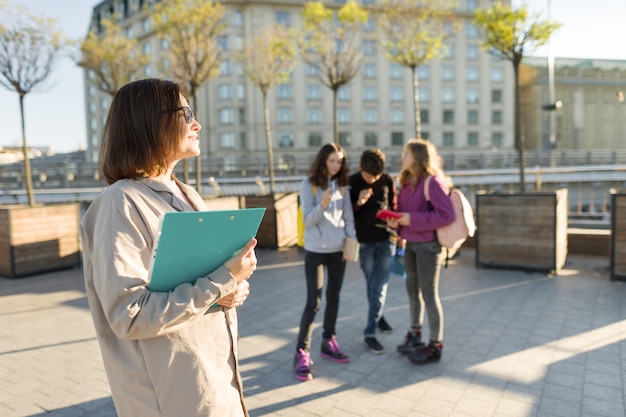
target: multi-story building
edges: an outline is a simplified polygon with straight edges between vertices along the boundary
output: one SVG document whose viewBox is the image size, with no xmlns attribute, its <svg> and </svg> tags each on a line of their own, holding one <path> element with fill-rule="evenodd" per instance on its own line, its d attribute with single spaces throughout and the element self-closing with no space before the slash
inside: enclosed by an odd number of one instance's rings
<svg viewBox="0 0 626 417">
<path fill-rule="evenodd" d="M 441 151 L 503 149 L 513 149 L 513 78 L 511 62 L 496 59 L 480 49 L 480 35 L 472 20 L 474 9 L 491 5 L 491 0 L 464 0 L 459 3 L 457 13 L 462 23 L 450 43 L 445 57 L 431 61 L 418 69 L 421 115 L 423 136 L 429 138 Z M 196 114 L 203 127 L 201 134 L 203 157 L 219 157 L 228 165 L 249 157 L 264 157 L 266 149 L 261 93 L 256 87 L 246 82 L 242 69 L 232 58 L 231 53 L 239 49 L 257 33 L 271 23 L 294 27 L 300 26 L 303 0 L 244 1 L 226 0 L 221 3 L 228 8 L 226 31 L 219 40 L 224 52 L 220 75 L 201 87 Z M 363 65 L 359 75 L 339 91 L 339 105 L 337 111 L 341 143 L 355 162 L 363 149 L 377 146 L 393 156 L 399 154 L 405 141 L 415 135 L 413 111 L 413 82 L 410 70 L 386 60 L 384 51 L 378 43 L 374 19 L 366 25 L 363 37 Z M 298 61 L 288 82 L 271 89 L 269 97 L 275 160 L 315 154 L 321 145 L 333 140 L 332 93 L 319 80 L 313 67 Z M 150 23 L 150 9 L 157 0 L 106 0 L 94 7 L 91 28 L 97 30 L 99 20 L 115 13 L 128 36 L 140 39 L 139 48 L 152 55 L 152 63 L 145 67 L 145 77 L 159 76 L 157 62 L 167 59 L 167 43 L 154 35 Z M 88 152 L 91 160 L 96 160 L 98 146 L 110 99 L 90 83 L 90 72 L 85 72 L 86 91 Z M 346 0 L 325 1 L 326 7 L 340 7 Z M 372 0 L 361 0 L 363 6 L 376 3 Z"/>
<path fill-rule="evenodd" d="M 556 121 L 554 131 L 556 142 L 552 147 L 559 149 L 603 149 L 612 150 L 625 148 L 626 121 L 626 104 L 623 97 L 626 92 L 626 60 L 617 60 L 555 58 L 554 77 L 555 99 L 561 102 L 562 106 L 556 110 Z M 548 62 L 546 58 L 527 58 L 522 61 L 520 72 L 522 124 L 526 137 L 526 148 L 541 150 L 550 148 L 549 135 L 550 135 L 549 112 L 543 109 L 548 101 Z"/>
</svg>

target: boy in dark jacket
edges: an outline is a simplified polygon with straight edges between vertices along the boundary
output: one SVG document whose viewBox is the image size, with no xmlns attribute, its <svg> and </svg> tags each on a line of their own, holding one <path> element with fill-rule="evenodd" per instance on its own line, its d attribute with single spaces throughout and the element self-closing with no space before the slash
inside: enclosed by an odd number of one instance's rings
<svg viewBox="0 0 626 417">
<path fill-rule="evenodd" d="M 386 297 L 395 238 L 394 232 L 388 228 L 386 222 L 376 218 L 377 212 L 383 209 L 396 210 L 396 193 L 394 181 L 388 174 L 384 173 L 385 157 L 384 153 L 378 149 L 370 149 L 363 152 L 360 162 L 359 171 L 349 177 L 350 193 L 354 214 L 356 234 L 360 245 L 359 259 L 366 281 L 366 292 L 369 306 L 366 326 L 364 332 L 364 341 L 373 353 L 380 354 L 384 352 L 384 347 L 376 338 L 376 328 L 384 332 L 391 332 L 392 328 L 383 317 L 383 311 Z"/>
</svg>

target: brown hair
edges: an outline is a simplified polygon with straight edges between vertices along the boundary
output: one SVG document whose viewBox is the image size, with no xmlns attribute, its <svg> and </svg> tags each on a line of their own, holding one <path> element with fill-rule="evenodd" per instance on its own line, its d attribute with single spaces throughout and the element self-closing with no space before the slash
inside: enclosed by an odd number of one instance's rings
<svg viewBox="0 0 626 417">
<path fill-rule="evenodd" d="M 112 100 L 105 125 L 99 155 L 99 163 L 102 176 L 110 185 L 121 179 L 147 177 L 163 174 L 168 168 L 168 157 L 172 154 L 182 138 L 183 122 L 177 111 L 172 111 L 180 106 L 181 86 L 171 81 L 155 79 L 143 79 L 126 84 L 117 91 Z"/>
<path fill-rule="evenodd" d="M 349 168 L 347 162 L 347 156 L 342 147 L 338 144 L 333 143 L 329 143 L 322 146 L 311 166 L 309 172 L 309 179 L 312 184 L 324 189 L 328 187 L 328 173 L 326 163 L 329 156 L 333 153 L 341 153 L 343 156 L 341 170 L 332 178 L 337 180 L 339 186 L 347 186 L 349 181 L 348 178 Z"/>
<path fill-rule="evenodd" d="M 361 156 L 360 165 L 362 171 L 373 176 L 377 176 L 383 173 L 385 164 L 385 156 L 383 152 L 379 149 L 373 148 L 364 151 Z"/>
<path fill-rule="evenodd" d="M 422 139 L 411 139 L 404 145 L 404 152 L 412 155 L 414 159 L 414 163 L 411 168 L 402 170 L 399 176 L 399 182 L 401 187 L 408 185 L 415 186 L 420 177 L 433 176 L 443 177 L 443 172 L 441 159 L 435 147 L 430 141 Z"/>
</svg>

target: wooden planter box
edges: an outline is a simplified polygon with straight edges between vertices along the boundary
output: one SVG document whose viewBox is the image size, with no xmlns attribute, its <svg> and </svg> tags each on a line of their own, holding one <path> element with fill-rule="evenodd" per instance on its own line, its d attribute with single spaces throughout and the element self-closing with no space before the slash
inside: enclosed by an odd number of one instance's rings
<svg viewBox="0 0 626 417">
<path fill-rule="evenodd" d="M 263 248 L 280 248 L 292 246 L 296 244 L 298 239 L 297 224 L 297 210 L 298 206 L 297 197 L 297 193 L 250 196 L 245 197 L 245 208 L 265 207 L 266 211 L 257 234 L 258 247 Z"/>
<path fill-rule="evenodd" d="M 611 199 L 611 238 L 610 261 L 610 276 L 612 280 L 618 279 L 622 280 L 626 279 L 626 190 L 622 190 L 610 189 Z"/>
<path fill-rule="evenodd" d="M 79 203 L 43 205 L 32 207 L 23 205 L 7 206 L 0 206 L 0 275 L 15 278 L 75 266 L 80 263 L 79 224 L 80 220 Z"/>
<path fill-rule="evenodd" d="M 522 194 L 494 193 L 477 193 L 476 199 L 477 234 L 475 239 L 476 251 L 476 266 L 544 271 L 549 271 L 558 274 L 565 263 L 568 250 L 567 226 L 568 222 L 568 189 L 561 189 L 554 192 L 530 192 Z"/>
</svg>

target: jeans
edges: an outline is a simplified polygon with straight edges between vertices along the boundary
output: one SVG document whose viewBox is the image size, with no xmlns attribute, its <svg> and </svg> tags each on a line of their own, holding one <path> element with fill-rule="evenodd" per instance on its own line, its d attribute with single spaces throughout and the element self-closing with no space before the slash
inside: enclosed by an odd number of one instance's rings
<svg viewBox="0 0 626 417">
<path fill-rule="evenodd" d="M 392 249 L 395 245 L 386 239 L 385 241 L 373 243 L 361 243 L 359 253 L 360 265 L 365 277 L 366 283 L 366 293 L 369 306 L 366 325 L 364 332 L 364 337 L 374 337 L 376 332 L 376 327 L 378 322 L 382 316 L 386 298 L 392 258 Z"/>
<path fill-rule="evenodd" d="M 326 267 L 328 274 L 328 280 L 326 292 L 326 306 L 323 325 L 323 338 L 328 339 L 335 335 L 335 328 L 339 305 L 340 293 L 344 277 L 346 262 L 343 258 L 343 252 L 327 253 L 317 253 L 305 251 L 305 270 L 307 294 L 307 299 L 301 319 L 296 351 L 300 348 L 310 352 L 312 332 L 312 324 L 320 307 L 325 274 L 324 268 Z"/>
<path fill-rule="evenodd" d="M 429 340 L 433 342 L 442 342 L 443 334 L 443 311 L 439 294 L 439 283 L 441 263 L 445 256 L 439 243 L 435 240 L 428 242 L 407 242 L 404 260 L 406 272 L 406 285 L 409 301 L 411 328 L 420 329 L 423 323 L 425 309 L 428 315 L 429 327 Z"/>
</svg>

